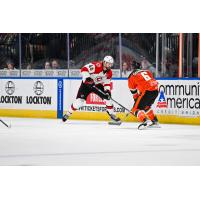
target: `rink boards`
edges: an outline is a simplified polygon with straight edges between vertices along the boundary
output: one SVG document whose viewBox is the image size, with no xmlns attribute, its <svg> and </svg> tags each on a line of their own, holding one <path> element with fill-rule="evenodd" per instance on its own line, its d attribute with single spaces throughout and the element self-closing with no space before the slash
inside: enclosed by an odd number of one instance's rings
<svg viewBox="0 0 200 200">
<path fill-rule="evenodd" d="M 81 82 L 81 78 L 64 78 L 0 78 L 0 116 L 25 117 L 48 118 L 61 118 L 62 114 L 67 110 L 76 97 Z M 200 79 L 158 79 L 159 83 L 159 94 L 153 106 L 153 108 L 159 119 L 163 123 L 200 124 Z M 108 120 L 108 116 L 105 112 L 105 102 L 95 94 L 90 94 L 87 99 L 83 107 L 72 115 L 70 119 L 97 120 Z M 121 104 L 125 106 L 126 108 L 131 109 L 134 103 L 132 96 L 128 88 L 126 78 L 116 78 L 112 80 L 112 97 Z M 118 116 L 119 116 L 125 121 L 136 121 L 135 117 L 131 116 L 131 115 L 125 118 L 125 110 L 116 104 L 114 104 L 114 109 Z"/>
</svg>

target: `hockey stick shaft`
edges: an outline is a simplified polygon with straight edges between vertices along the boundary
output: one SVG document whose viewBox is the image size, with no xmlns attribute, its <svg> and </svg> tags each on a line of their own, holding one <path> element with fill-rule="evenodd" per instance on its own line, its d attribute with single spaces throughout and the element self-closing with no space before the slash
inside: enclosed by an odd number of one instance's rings
<svg viewBox="0 0 200 200">
<path fill-rule="evenodd" d="M 5 125 L 5 126 L 9 128 L 9 125 L 5 123 L 1 118 L 0 121 L 0 122 Z"/>
<path fill-rule="evenodd" d="M 134 115 L 131 110 L 128 109 L 118 102 L 111 97 L 111 100 L 123 108 L 127 111 L 128 111 L 128 115 L 130 113 Z"/>
<path fill-rule="evenodd" d="M 110 99 L 117 104 L 123 108 L 127 111 L 128 111 L 128 115 L 130 113 L 134 115 L 134 113 L 132 111 L 125 107 L 117 101 L 115 100 L 111 97 Z M 94 86 L 93 88 L 97 90 L 97 91 L 105 96 L 107 95 L 102 91 L 96 87 Z M 128 116 L 127 114 L 126 116 Z"/>
</svg>

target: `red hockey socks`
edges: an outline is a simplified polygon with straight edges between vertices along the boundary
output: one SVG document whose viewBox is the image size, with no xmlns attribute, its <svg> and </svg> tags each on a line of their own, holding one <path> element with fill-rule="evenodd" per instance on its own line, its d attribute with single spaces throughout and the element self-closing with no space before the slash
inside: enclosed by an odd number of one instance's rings
<svg viewBox="0 0 200 200">
<path fill-rule="evenodd" d="M 147 112 L 146 113 L 147 117 L 152 121 L 155 117 L 155 115 L 152 109 L 151 109 Z"/>
<path fill-rule="evenodd" d="M 139 110 L 141 111 L 138 111 L 136 115 L 138 119 L 138 120 L 142 122 L 146 120 L 146 116 L 143 110 Z"/>
</svg>

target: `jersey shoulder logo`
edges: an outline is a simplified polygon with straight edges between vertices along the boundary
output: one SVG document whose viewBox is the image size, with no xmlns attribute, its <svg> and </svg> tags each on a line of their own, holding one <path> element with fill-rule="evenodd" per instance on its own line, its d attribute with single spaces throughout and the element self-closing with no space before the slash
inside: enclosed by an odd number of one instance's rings
<svg viewBox="0 0 200 200">
<path fill-rule="evenodd" d="M 88 63 L 88 67 L 91 73 L 92 72 L 95 70 L 95 64 L 94 66 L 91 62 L 89 65 Z"/>
</svg>

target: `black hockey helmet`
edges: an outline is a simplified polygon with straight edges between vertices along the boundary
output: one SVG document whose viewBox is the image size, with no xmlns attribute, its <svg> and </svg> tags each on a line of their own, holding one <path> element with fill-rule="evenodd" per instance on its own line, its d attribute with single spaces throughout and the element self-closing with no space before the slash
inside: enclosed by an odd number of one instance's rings
<svg viewBox="0 0 200 200">
<path fill-rule="evenodd" d="M 133 70 L 140 69 L 141 69 L 141 64 L 138 62 L 134 60 L 133 62 L 132 60 L 132 68 Z"/>
</svg>

